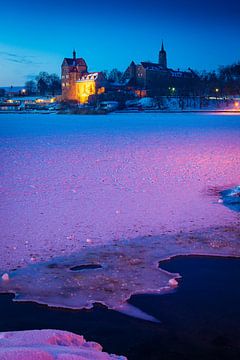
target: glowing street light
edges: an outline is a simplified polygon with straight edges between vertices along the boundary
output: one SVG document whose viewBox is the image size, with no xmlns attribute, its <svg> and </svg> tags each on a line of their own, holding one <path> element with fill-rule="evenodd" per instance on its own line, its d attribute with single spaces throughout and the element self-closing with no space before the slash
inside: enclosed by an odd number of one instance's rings
<svg viewBox="0 0 240 360">
<path fill-rule="evenodd" d="M 174 93 L 176 90 L 176 88 L 174 87 L 170 87 L 168 88 L 171 93 Z"/>
</svg>

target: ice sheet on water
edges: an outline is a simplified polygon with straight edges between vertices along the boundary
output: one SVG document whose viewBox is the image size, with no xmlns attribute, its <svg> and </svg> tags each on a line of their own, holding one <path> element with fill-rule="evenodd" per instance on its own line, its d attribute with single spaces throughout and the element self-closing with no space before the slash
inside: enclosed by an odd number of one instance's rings
<svg viewBox="0 0 240 360">
<path fill-rule="evenodd" d="M 163 235 L 155 237 L 138 238 L 113 244 L 96 246 L 84 248 L 81 252 L 66 256 L 56 258 L 49 262 L 36 263 L 25 268 L 12 271 L 9 275 L 9 281 L 0 281 L 0 292 L 12 292 L 16 294 L 16 301 L 23 301 L 32 300 L 48 305 L 75 309 L 92 308 L 95 303 L 105 304 L 108 308 L 117 310 L 133 316 L 153 321 L 151 317 L 127 305 L 127 301 L 133 294 L 148 293 L 162 293 L 173 290 L 177 284 L 171 279 L 178 278 L 180 274 L 172 274 L 158 268 L 159 261 L 167 257 L 184 254 L 203 254 L 240 256 L 240 224 L 235 224 L 231 227 L 225 227 L 213 228 L 203 231 L 187 233 L 181 233 L 174 235 Z M 70 270 L 77 267 L 78 271 Z"/>
</svg>

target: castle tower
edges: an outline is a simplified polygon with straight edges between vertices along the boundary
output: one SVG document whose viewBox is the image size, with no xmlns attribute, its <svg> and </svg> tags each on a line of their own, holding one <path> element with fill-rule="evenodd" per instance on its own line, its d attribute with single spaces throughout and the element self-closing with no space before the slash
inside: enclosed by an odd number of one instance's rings
<svg viewBox="0 0 240 360">
<path fill-rule="evenodd" d="M 82 58 L 77 58 L 76 56 L 76 52 L 77 51 L 73 50 L 73 57 L 71 58 L 64 58 L 61 69 L 62 71 L 61 77 L 62 79 L 62 99 L 65 100 L 76 100 L 76 82 L 80 79 L 82 75 L 87 73 L 87 65 L 84 59 Z"/>
<path fill-rule="evenodd" d="M 167 69 L 167 56 L 166 52 L 164 48 L 163 41 L 162 43 L 161 50 L 159 52 L 159 65 L 160 65 L 165 69 Z"/>
</svg>

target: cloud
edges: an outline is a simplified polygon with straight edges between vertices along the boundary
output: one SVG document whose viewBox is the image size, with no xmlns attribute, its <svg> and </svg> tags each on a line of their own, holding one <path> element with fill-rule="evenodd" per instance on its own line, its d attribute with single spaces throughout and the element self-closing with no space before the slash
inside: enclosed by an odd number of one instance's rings
<svg viewBox="0 0 240 360">
<path fill-rule="evenodd" d="M 58 56 L 44 52 L 37 51 L 33 49 L 19 47 L 3 44 L 2 44 L 0 40 L 0 86 L 8 86 L 12 85 L 17 86 L 22 86 L 25 82 L 30 80 L 34 80 L 37 74 L 41 71 L 45 71 L 51 73 L 55 73 L 60 71 L 60 67 L 62 59 L 62 57 Z"/>
<path fill-rule="evenodd" d="M 16 53 L 12 53 L 5 51 L 0 51 L 0 56 L 3 56 L 5 61 L 11 62 L 28 65 L 32 64 L 36 64 L 37 65 L 41 64 L 41 63 L 34 61 L 35 56 L 23 56 Z"/>
</svg>

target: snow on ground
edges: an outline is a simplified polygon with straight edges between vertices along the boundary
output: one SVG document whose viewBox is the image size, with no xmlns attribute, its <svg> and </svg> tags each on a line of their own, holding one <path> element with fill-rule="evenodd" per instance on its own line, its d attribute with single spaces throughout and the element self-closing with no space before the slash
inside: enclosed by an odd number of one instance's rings
<svg viewBox="0 0 240 360">
<path fill-rule="evenodd" d="M 32 330 L 30 331 L 6 332 L 4 333 L 0 333 L 0 359 L 3 360 L 86 360 L 90 359 L 95 360 L 126 360 L 125 356 L 109 355 L 102 351 L 102 347 L 98 343 L 85 341 L 83 337 L 69 332 L 57 330 Z"/>
<path fill-rule="evenodd" d="M 170 289 L 169 282 L 173 276 L 157 269 L 158 260 L 176 254 L 201 253 L 239 256 L 239 213 L 230 210 L 218 201 L 222 190 L 239 185 L 240 150 L 240 116 L 197 114 L 141 114 L 111 114 L 106 116 L 30 115 L 0 115 L 1 143 L 0 159 L 2 165 L 1 182 L 1 239 L 0 268 L 3 272 L 9 272 L 10 280 L 0 281 L 0 291 L 16 291 L 19 300 L 32 299 L 42 302 L 69 307 L 91 307 L 94 301 L 102 302 L 112 308 L 119 308 L 132 293 Z M 71 271 L 71 266 L 100 264 L 102 268 Z"/>
</svg>

